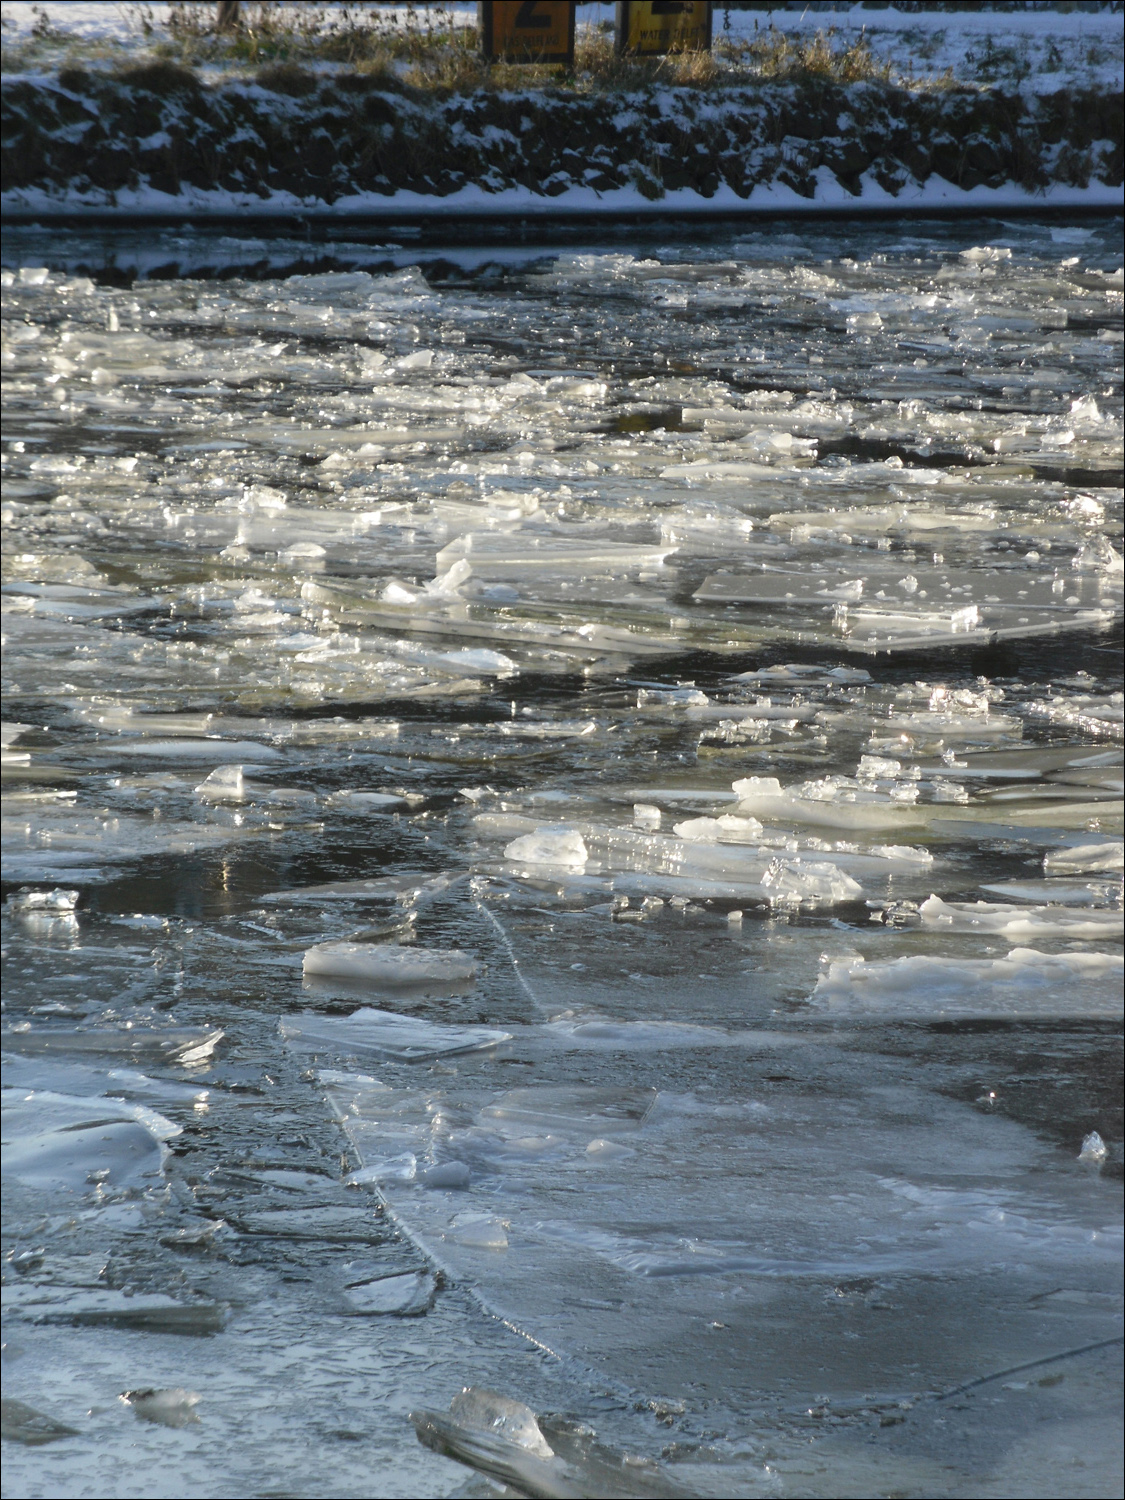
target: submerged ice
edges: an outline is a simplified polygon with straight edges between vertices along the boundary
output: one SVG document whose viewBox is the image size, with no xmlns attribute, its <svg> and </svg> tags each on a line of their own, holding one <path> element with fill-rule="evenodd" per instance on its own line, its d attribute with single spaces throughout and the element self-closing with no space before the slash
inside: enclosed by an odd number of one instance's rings
<svg viewBox="0 0 1125 1500">
<path fill-rule="evenodd" d="M 11 237 L 28 270 L 4 283 L 4 1165 L 13 1480 L 29 1492 L 144 1493 L 171 1440 L 192 1439 L 183 1479 L 200 1495 L 288 1490 L 299 1468 L 311 1493 L 447 1493 L 456 1459 L 528 1494 L 1033 1493 L 1041 1449 L 1085 1423 L 1087 1461 L 1102 1474 L 1118 1376 L 1088 1351 L 1119 1329 L 1121 1128 L 1111 1060 L 1122 1020 L 1121 257 L 1105 226 L 1072 241 L 1027 224 L 726 231 L 696 246 L 443 251 L 338 244 L 325 267 L 234 237 L 153 236 L 192 276 L 87 275 L 100 243 Z M 1065 1356 L 1066 1383 L 1003 1385 L 988 1425 L 930 1397 L 1046 1357 Z"/>
</svg>

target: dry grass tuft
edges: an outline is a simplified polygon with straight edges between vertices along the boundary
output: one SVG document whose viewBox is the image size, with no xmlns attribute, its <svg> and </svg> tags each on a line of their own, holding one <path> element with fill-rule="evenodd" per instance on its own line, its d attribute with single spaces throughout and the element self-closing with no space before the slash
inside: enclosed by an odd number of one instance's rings
<svg viewBox="0 0 1125 1500">
<path fill-rule="evenodd" d="M 724 54 L 732 63 L 747 62 L 760 77 L 774 79 L 805 77 L 819 77 L 842 83 L 865 81 L 892 82 L 892 65 L 888 62 L 876 62 L 864 33 L 853 43 L 845 47 L 834 46 L 835 28 L 819 32 L 811 39 L 790 37 L 771 24 L 765 32 L 747 42 L 723 45 Z"/>
<path fill-rule="evenodd" d="M 130 41 L 91 45 L 49 23 L 44 15 L 31 36 L 3 58 L 10 72 L 45 65 L 80 67 L 99 62 L 132 69 L 142 65 L 217 68 L 234 76 L 253 69 L 264 86 L 291 93 L 308 92 L 314 85 L 305 70 L 328 64 L 369 80 L 383 79 L 387 87 L 450 95 L 486 90 L 560 89 L 582 93 L 646 89 L 663 85 L 700 90 L 765 81 L 820 79 L 846 84 L 863 81 L 896 82 L 910 88 L 951 86 L 952 79 L 894 78 L 891 64 L 875 60 L 865 36 L 845 45 L 831 28 L 810 37 L 791 37 L 774 25 L 737 44 L 718 36 L 711 52 L 680 52 L 657 58 L 617 56 L 611 22 L 578 26 L 573 69 L 499 62 L 489 65 L 480 56 L 477 26 L 460 24 L 457 11 L 447 4 L 384 6 L 365 0 L 330 5 L 313 0 L 243 0 L 238 25 L 219 33 L 215 0 L 172 0 L 162 15 L 155 4 L 137 2 L 122 6 L 134 36 Z"/>
</svg>

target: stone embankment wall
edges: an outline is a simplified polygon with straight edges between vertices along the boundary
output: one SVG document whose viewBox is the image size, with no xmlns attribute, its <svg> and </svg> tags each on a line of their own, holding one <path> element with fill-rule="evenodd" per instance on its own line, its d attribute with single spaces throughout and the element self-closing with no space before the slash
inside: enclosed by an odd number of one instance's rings
<svg viewBox="0 0 1125 1500">
<path fill-rule="evenodd" d="M 655 202 L 678 188 L 712 199 L 724 187 L 743 200 L 759 185 L 783 185 L 807 199 L 860 195 L 871 182 L 890 195 L 937 178 L 957 188 L 1017 186 L 1033 194 L 1056 185 L 1105 190 L 1123 183 L 1122 93 L 1069 90 L 1043 96 L 966 87 L 902 87 L 875 80 L 847 85 L 812 77 L 782 82 L 585 94 L 551 89 L 449 95 L 411 92 L 364 73 L 311 74 L 290 66 L 265 71 L 254 81 L 207 83 L 181 67 L 157 64 L 115 74 L 63 70 L 57 77 L 10 76 L 3 86 L 2 169 L 7 206 L 36 202 L 112 207 L 121 195 L 197 197 L 200 192 L 251 196 L 265 207 L 277 195 L 328 205 L 360 195 L 386 197 L 405 190 L 441 198 L 473 185 L 489 194 L 516 187 L 548 201 L 578 186 L 600 194 L 628 188 Z"/>
</svg>

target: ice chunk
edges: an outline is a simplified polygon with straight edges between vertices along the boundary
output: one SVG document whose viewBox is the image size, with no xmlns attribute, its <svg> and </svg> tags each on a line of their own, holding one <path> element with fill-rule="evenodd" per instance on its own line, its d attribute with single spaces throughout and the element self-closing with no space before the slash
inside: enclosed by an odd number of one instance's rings
<svg viewBox="0 0 1125 1500">
<path fill-rule="evenodd" d="M 410 804 L 405 796 L 395 793 L 356 790 L 335 792 L 327 800 L 327 805 L 349 811 L 364 813 L 385 813 L 407 808 Z"/>
<path fill-rule="evenodd" d="M 450 1415 L 456 1421 L 467 1427 L 490 1433 L 522 1448 L 540 1458 L 549 1459 L 554 1457 L 553 1451 L 543 1436 L 533 1411 L 526 1406 L 493 1392 L 466 1386 L 451 1402 Z"/>
<path fill-rule="evenodd" d="M 515 863 L 580 868 L 586 864 L 588 857 L 587 848 L 581 833 L 570 827 L 554 825 L 544 825 L 536 828 L 535 832 L 515 839 L 504 850 L 505 858 Z"/>
<path fill-rule="evenodd" d="M 0 726 L 0 749 L 7 749 L 28 733 L 33 732 L 34 726 L 12 721 L 4 721 Z"/>
<path fill-rule="evenodd" d="M 515 1133 L 546 1132 L 606 1136 L 637 1130 L 650 1114 L 657 1100 L 656 1090 L 644 1087 L 613 1086 L 538 1085 L 510 1091 L 481 1111 L 481 1119 L 498 1128 Z"/>
<path fill-rule="evenodd" d="M 451 1189 L 462 1190 L 468 1188 L 471 1178 L 469 1167 L 460 1161 L 447 1161 L 438 1163 L 419 1172 L 416 1179 L 422 1186 L 433 1189 Z"/>
<path fill-rule="evenodd" d="M 413 1153 L 403 1153 L 397 1156 L 383 1160 L 371 1161 L 345 1179 L 347 1186 L 357 1186 L 395 1182 L 412 1182 L 416 1179 L 417 1159 Z"/>
<path fill-rule="evenodd" d="M 202 800 L 214 802 L 236 802 L 244 800 L 246 793 L 242 764 L 222 765 L 207 776 L 195 789 L 195 795 Z"/>
<path fill-rule="evenodd" d="M 952 932 L 974 932 L 998 934 L 1012 941 L 1054 935 L 1079 938 L 1089 937 L 1108 938 L 1125 931 L 1125 916 L 1120 912 L 1075 912 L 1067 907 L 1045 905 L 1026 907 L 985 902 L 967 903 L 958 902 L 948 903 L 932 894 L 919 908 L 922 925 Z"/>
<path fill-rule="evenodd" d="M 45 891 L 23 888 L 9 896 L 5 904 L 8 910 L 21 913 L 30 912 L 52 915 L 64 915 L 73 913 L 80 898 L 80 891 L 72 889 L 56 888 L 49 891 Z"/>
<path fill-rule="evenodd" d="M 1123 893 L 1121 878 L 1110 875 L 1104 879 L 1085 882 L 1060 878 L 1040 880 L 999 882 L 980 885 L 981 889 L 995 895 L 1018 901 L 1074 907 L 1090 907 L 1121 906 Z"/>
<path fill-rule="evenodd" d="M 446 891 L 465 876 L 445 874 L 403 873 L 398 875 L 346 881 L 339 881 L 270 893 L 260 899 L 267 902 L 294 904 L 366 900 L 393 901 L 407 906 L 424 897 L 433 897 Z"/>
<path fill-rule="evenodd" d="M 888 795 L 869 789 L 866 784 L 843 777 L 830 777 L 784 789 L 776 778 L 752 777 L 735 782 L 732 787 L 740 799 L 738 812 L 745 816 L 755 816 L 769 820 L 860 831 L 887 829 L 923 824 L 928 820 L 927 809 L 913 805 L 918 792 L 915 786 L 896 788 Z"/>
<path fill-rule="evenodd" d="M 123 1392 L 120 1399 L 132 1408 L 137 1417 L 142 1420 L 172 1428 L 179 1428 L 200 1422 L 196 1409 L 202 1397 L 197 1393 L 182 1387 L 169 1388 L 146 1388 Z"/>
<path fill-rule="evenodd" d="M 50 1053 L 36 1057 L 26 1057 L 6 1050 L 3 1054 L 4 1087 L 26 1091 L 39 1090 L 60 1094 L 91 1096 L 105 1095 L 144 1102 L 150 1100 L 204 1103 L 208 1099 L 209 1089 L 167 1078 L 153 1078 L 130 1068 L 99 1067 L 62 1059 Z"/>
<path fill-rule="evenodd" d="M 1044 857 L 1043 864 L 1046 875 L 1078 875 L 1125 870 L 1125 844 L 1118 842 L 1106 842 L 1079 845 L 1050 851 Z"/>
<path fill-rule="evenodd" d="M 281 1034 L 291 1042 L 313 1050 L 327 1049 L 340 1053 L 363 1052 L 392 1061 L 407 1062 L 433 1061 L 442 1057 L 487 1050 L 511 1039 L 511 1033 L 479 1026 L 446 1026 L 373 1008 L 362 1008 L 346 1018 L 323 1017 L 306 1012 L 281 1022 Z"/>
<path fill-rule="evenodd" d="M 761 884 L 769 893 L 769 899 L 776 904 L 803 904 L 823 901 L 836 902 L 854 900 L 863 897 L 863 888 L 831 862 L 774 858 L 762 875 Z"/>
<path fill-rule="evenodd" d="M 459 951 L 401 947 L 395 945 L 349 942 L 326 942 L 307 950 L 303 960 L 304 975 L 336 975 L 388 986 L 413 986 L 425 984 L 448 984 L 472 979 L 476 971 L 476 960 Z"/>
<path fill-rule="evenodd" d="M 28 1025 L 24 1028 L 10 1027 L 0 1033 L 0 1042 L 5 1050 L 36 1056 L 73 1054 L 126 1060 L 188 1064 L 200 1063 L 210 1057 L 217 1043 L 224 1035 L 223 1031 L 189 1028 L 101 1027 L 79 1028 Z"/>
<path fill-rule="evenodd" d="M 855 958 L 831 963 L 816 985 L 811 1003 L 824 1011 L 884 1018 L 1005 1016 L 1118 1017 L 1122 1014 L 1121 982 L 1123 967 L 1120 955 L 1088 951 L 1049 954 L 1018 947 L 1000 959 L 973 960 L 919 955 L 872 963 Z"/>
<path fill-rule="evenodd" d="M 343 1297 L 349 1311 L 354 1314 L 369 1316 L 387 1315 L 403 1317 L 421 1316 L 432 1306 L 438 1287 L 436 1277 L 422 1270 L 381 1276 L 367 1281 L 350 1283 L 344 1290 Z"/>
<path fill-rule="evenodd" d="M 1105 1143 L 1098 1131 L 1092 1131 L 1083 1138 L 1079 1155 L 1079 1161 L 1101 1164 L 1107 1159 L 1108 1151 Z"/>
<path fill-rule="evenodd" d="M 492 1391 L 467 1386 L 451 1403 L 448 1414 L 425 1410 L 410 1413 L 420 1443 L 476 1469 L 511 1488 L 509 1492 L 547 1497 L 566 1497 L 583 1495 L 685 1498 L 691 1492 L 677 1484 L 654 1462 L 630 1457 L 599 1444 L 588 1426 L 555 1420 L 546 1426 L 550 1442 L 530 1407 Z"/>
<path fill-rule="evenodd" d="M 639 1021 L 620 1021 L 596 1015 L 554 1017 L 548 1028 L 549 1033 L 565 1045 L 609 1049 L 625 1052 L 689 1048 L 711 1048 L 752 1043 L 754 1036 L 752 1032 L 732 1033 L 717 1027 L 651 1020 Z"/>
<path fill-rule="evenodd" d="M 114 1327 L 185 1336 L 208 1336 L 221 1331 L 226 1323 L 226 1308 L 221 1304 L 206 1300 L 182 1301 L 163 1293 L 136 1294 L 113 1290 L 93 1291 L 31 1286 L 18 1287 L 9 1304 L 13 1312 L 30 1321 L 47 1324 Z"/>
<path fill-rule="evenodd" d="M 506 1251 L 510 1245 L 505 1226 L 501 1221 L 490 1215 L 473 1213 L 458 1216 L 447 1232 L 445 1237 L 454 1241 L 464 1249 L 497 1252 Z"/>
</svg>

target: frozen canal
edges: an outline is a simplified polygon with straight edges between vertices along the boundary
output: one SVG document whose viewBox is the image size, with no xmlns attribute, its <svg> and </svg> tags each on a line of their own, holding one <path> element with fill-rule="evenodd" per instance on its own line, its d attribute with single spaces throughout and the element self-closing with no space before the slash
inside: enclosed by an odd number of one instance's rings
<svg viewBox="0 0 1125 1500">
<path fill-rule="evenodd" d="M 15 1496 L 396 1496 L 400 1495 L 1097 1496 L 1120 1493 L 1122 857 L 1122 282 L 1119 222 L 768 226 L 687 240 L 497 247 L 305 243 L 168 232 L 11 232 L 4 256 L 4 1234 L 5 1494 Z"/>
</svg>

